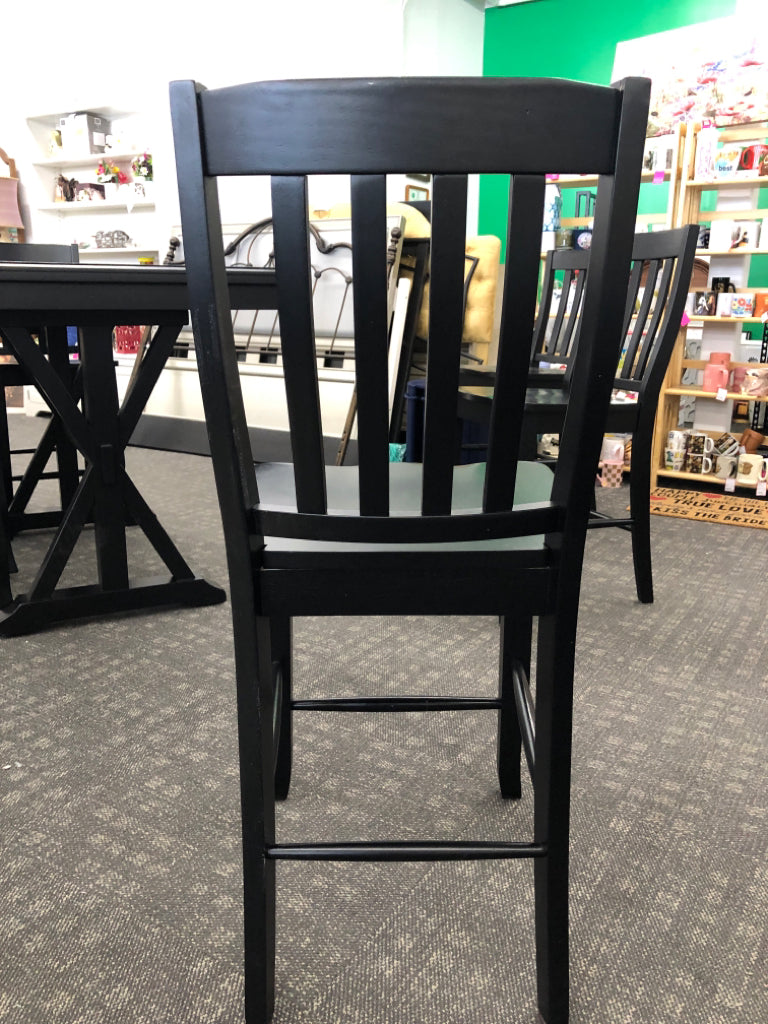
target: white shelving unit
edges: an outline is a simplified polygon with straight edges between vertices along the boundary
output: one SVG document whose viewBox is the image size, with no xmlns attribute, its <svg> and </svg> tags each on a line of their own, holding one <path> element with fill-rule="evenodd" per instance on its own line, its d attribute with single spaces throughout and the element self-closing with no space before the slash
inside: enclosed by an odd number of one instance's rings
<svg viewBox="0 0 768 1024">
<path fill-rule="evenodd" d="M 52 134 L 59 128 L 60 120 L 73 111 L 50 112 L 28 117 L 27 122 L 38 157 L 31 162 L 36 173 L 28 185 L 30 204 L 36 215 L 35 241 L 79 244 L 81 262 L 99 261 L 126 264 L 136 263 L 140 257 L 159 259 L 158 236 L 154 202 L 151 193 L 147 196 L 120 195 L 100 200 L 61 202 L 53 201 L 58 175 L 84 183 L 96 183 L 96 168 L 103 158 L 116 165 L 131 178 L 131 163 L 138 156 L 151 150 L 151 140 L 147 138 L 139 116 L 131 111 L 102 106 L 88 108 L 88 112 L 101 116 L 112 124 L 127 125 L 128 144 L 105 153 L 74 153 L 63 150 L 50 155 Z M 132 241 L 127 247 L 98 247 L 95 236 L 105 232 L 124 231 Z"/>
</svg>

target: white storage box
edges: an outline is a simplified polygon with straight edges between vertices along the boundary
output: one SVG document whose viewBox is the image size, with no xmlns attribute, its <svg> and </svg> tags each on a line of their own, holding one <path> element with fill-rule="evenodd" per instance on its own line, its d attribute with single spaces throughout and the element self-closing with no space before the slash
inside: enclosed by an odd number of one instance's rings
<svg viewBox="0 0 768 1024">
<path fill-rule="evenodd" d="M 86 112 L 82 112 L 69 115 L 60 119 L 59 125 L 62 141 L 62 148 L 66 156 L 76 156 L 103 153 L 105 149 L 106 137 L 111 131 L 110 122 L 102 116 Z"/>
</svg>

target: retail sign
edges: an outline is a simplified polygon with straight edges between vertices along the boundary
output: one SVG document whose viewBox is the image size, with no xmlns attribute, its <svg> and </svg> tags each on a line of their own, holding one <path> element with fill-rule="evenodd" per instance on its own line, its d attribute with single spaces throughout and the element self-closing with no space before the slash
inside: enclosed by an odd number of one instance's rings
<svg viewBox="0 0 768 1024">
<path fill-rule="evenodd" d="M 635 75 L 652 78 L 652 86 L 648 135 L 672 133 L 677 122 L 708 121 L 721 126 L 768 120 L 768 36 L 742 17 L 727 17 L 617 43 L 612 81 Z"/>
</svg>

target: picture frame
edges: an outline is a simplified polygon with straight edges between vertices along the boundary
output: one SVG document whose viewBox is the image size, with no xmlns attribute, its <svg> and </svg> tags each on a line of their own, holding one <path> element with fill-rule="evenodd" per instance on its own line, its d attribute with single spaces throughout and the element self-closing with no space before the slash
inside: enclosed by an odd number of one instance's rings
<svg viewBox="0 0 768 1024">
<path fill-rule="evenodd" d="M 408 183 L 405 189 L 405 200 L 410 201 L 429 200 L 429 190 L 426 188 Z"/>
</svg>

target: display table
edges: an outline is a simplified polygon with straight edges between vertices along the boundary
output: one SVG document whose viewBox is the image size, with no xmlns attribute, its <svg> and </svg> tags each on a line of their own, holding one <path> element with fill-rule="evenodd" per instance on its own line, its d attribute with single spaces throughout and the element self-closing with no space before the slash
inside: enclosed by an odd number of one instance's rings
<svg viewBox="0 0 768 1024">
<path fill-rule="evenodd" d="M 225 592 L 194 574 L 131 480 L 125 468 L 125 450 L 151 392 L 188 317 L 186 278 L 184 268 L 73 265 L 5 264 L 0 267 L 0 329 L 4 340 L 44 397 L 60 429 L 85 462 L 84 473 L 69 474 L 67 499 L 48 522 L 57 532 L 27 593 L 16 597 L 0 611 L 0 635 L 16 635 L 32 631 L 54 621 L 172 604 L 203 605 L 225 601 Z M 121 405 L 118 401 L 112 344 L 115 325 L 152 324 L 155 332 L 137 367 Z M 233 270 L 227 275 L 235 308 L 275 308 L 274 273 L 261 270 Z M 93 521 L 98 581 L 90 585 L 56 589 L 59 580 L 85 524 Z M 171 576 L 130 580 L 126 543 L 126 526 L 139 526 L 167 568 Z M 80 365 L 75 375 L 60 357 L 67 325 L 78 326 L 80 337 Z M 30 331 L 45 327 L 49 334 L 52 357 L 46 357 Z M 10 534 L 39 523 L 14 517 L 12 502 L 6 523 Z M 4 551 L 0 556 L 0 574 L 7 576 Z"/>
</svg>

